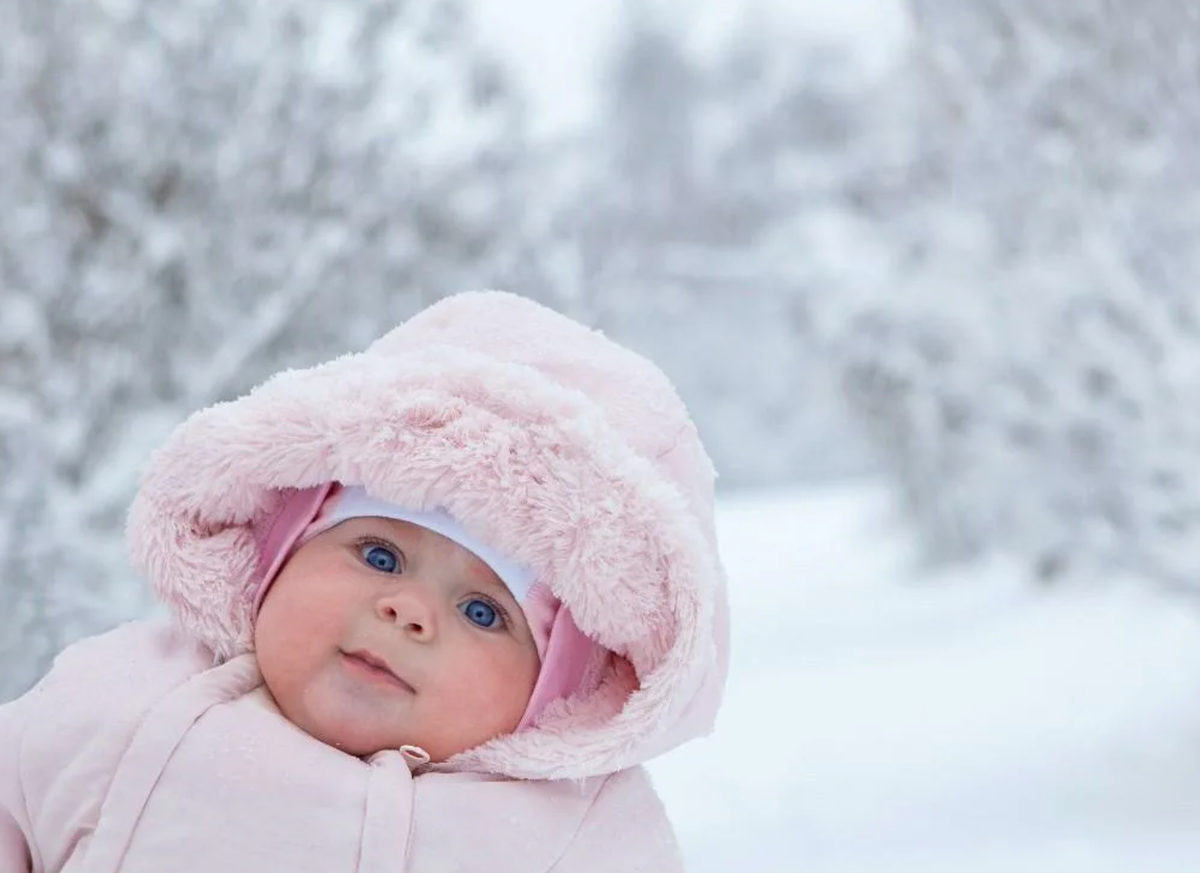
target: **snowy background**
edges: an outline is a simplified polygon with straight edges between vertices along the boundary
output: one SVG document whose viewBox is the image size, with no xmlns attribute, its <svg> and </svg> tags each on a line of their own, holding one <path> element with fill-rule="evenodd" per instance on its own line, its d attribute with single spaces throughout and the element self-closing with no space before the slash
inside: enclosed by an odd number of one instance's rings
<svg viewBox="0 0 1200 873">
<path fill-rule="evenodd" d="M 1133 579 L 1111 579 L 1084 588 L 1034 589 L 1020 570 L 1004 560 L 932 574 L 924 571 L 887 491 L 872 481 L 729 498 L 720 511 L 720 531 L 731 580 L 735 644 L 728 701 L 713 736 L 685 747 L 651 766 L 694 873 L 739 870 L 794 873 L 1186 873 L 1200 866 L 1200 701 L 1200 618 Z"/>
<path fill-rule="evenodd" d="M 639 2 L 320 0 L 11 0 L 0 10 L 0 509 L 0 701 L 22 692 L 64 644 L 147 609 L 146 593 L 126 569 L 120 528 L 141 462 L 176 422 L 196 408 L 236 395 L 274 371 L 356 348 L 444 293 L 486 285 L 520 291 L 598 327 L 660 362 L 687 400 L 721 473 L 721 526 L 735 609 L 735 652 L 728 703 L 715 736 L 662 760 L 654 771 L 695 871 L 1174 871 L 1200 868 L 1200 404 L 1200 255 L 1193 242 L 1200 199 L 1200 13 L 1187 0 L 840 0 L 646 0 Z"/>
</svg>

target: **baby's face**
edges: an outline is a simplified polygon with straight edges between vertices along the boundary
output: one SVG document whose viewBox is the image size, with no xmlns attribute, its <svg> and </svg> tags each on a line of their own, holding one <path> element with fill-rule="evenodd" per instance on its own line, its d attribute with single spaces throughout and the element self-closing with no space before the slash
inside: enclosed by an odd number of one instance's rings
<svg viewBox="0 0 1200 873">
<path fill-rule="evenodd" d="M 484 562 L 452 540 L 410 523 L 380 518 L 350 519 L 306 543 L 283 567 L 262 605 L 255 631 L 257 658 L 267 687 L 284 716 L 317 739 L 359 757 L 408 744 L 422 747 L 436 762 L 513 730 L 521 719 L 539 672 L 538 652 L 522 610 L 505 585 Z"/>
</svg>

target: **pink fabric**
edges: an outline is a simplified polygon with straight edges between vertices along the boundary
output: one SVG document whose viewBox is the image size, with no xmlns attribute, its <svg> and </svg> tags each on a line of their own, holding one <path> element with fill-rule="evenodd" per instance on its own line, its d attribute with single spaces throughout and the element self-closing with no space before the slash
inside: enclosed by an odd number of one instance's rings
<svg viewBox="0 0 1200 873">
<path fill-rule="evenodd" d="M 584 636 L 604 650 L 570 698 L 549 703 L 532 726 L 470 750 L 438 766 L 441 772 L 489 773 L 524 779 L 587 779 L 634 766 L 712 728 L 728 669 L 728 609 L 713 516 L 714 471 L 687 411 L 667 379 L 654 365 L 605 337 L 529 300 L 495 291 L 448 297 L 391 331 L 367 349 L 306 370 L 282 372 L 244 397 L 198 412 L 177 428 L 149 463 L 129 514 L 128 535 L 132 557 L 180 626 L 225 662 L 252 651 L 261 523 L 278 509 L 281 489 L 311 489 L 335 481 L 359 483 L 378 498 L 418 509 L 444 508 L 470 532 L 534 572 Z"/>
<path fill-rule="evenodd" d="M 319 514 L 326 501 L 336 493 L 337 483 L 326 483 L 319 486 L 287 492 L 281 496 L 282 502 L 278 509 L 255 524 L 254 529 L 257 552 L 256 586 L 253 602 L 253 616 L 257 616 L 270 586 L 313 521 Z"/>
<path fill-rule="evenodd" d="M 550 621 L 533 619 L 537 624 L 537 634 L 546 638 L 539 646 L 542 656 L 542 666 L 534 689 L 517 729 L 521 731 L 532 727 L 546 707 L 561 699 L 568 698 L 585 685 L 586 674 L 604 655 L 604 650 L 579 630 L 567 608 L 554 599 L 548 588 L 539 585 L 533 592 L 534 601 L 526 609 L 527 614 L 536 616 L 539 611 L 550 614 Z"/>
<path fill-rule="evenodd" d="M 0 872 L 12 873 L 183 873 L 288 871 L 292 873 L 443 873 L 450 870 L 504 873 L 605 873 L 640 870 L 679 873 L 683 866 L 664 811 L 641 767 L 583 780 L 541 781 L 498 780 L 478 773 L 413 773 L 401 752 L 383 752 L 365 762 L 328 747 L 295 729 L 272 706 L 251 653 L 214 665 L 213 653 L 178 631 L 163 624 L 139 622 L 68 648 L 43 684 L 18 701 L 0 707 Z"/>
</svg>

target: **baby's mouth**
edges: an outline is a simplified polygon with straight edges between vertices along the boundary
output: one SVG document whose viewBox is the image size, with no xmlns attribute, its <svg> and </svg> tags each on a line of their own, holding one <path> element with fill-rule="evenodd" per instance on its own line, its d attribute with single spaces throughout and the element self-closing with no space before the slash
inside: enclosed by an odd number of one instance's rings
<svg viewBox="0 0 1200 873">
<path fill-rule="evenodd" d="M 373 680 L 383 682 L 411 693 L 415 693 L 415 689 L 405 680 L 393 671 L 384 659 L 368 650 L 360 649 L 348 652 L 339 650 L 342 659 L 350 669 Z"/>
</svg>

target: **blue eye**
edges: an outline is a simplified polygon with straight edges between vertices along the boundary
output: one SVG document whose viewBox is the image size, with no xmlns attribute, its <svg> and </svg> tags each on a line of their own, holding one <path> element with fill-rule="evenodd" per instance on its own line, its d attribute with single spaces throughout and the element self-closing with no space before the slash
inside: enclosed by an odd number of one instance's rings
<svg viewBox="0 0 1200 873">
<path fill-rule="evenodd" d="M 460 609 L 468 620 L 482 628 L 491 629 L 499 627 L 502 623 L 501 615 L 494 606 L 484 600 L 478 599 L 472 599 L 463 604 Z"/>
<path fill-rule="evenodd" d="M 378 571 L 386 573 L 397 573 L 400 568 L 400 562 L 396 553 L 391 549 L 378 545 L 366 545 L 361 548 L 361 556 L 366 563 Z"/>
</svg>

